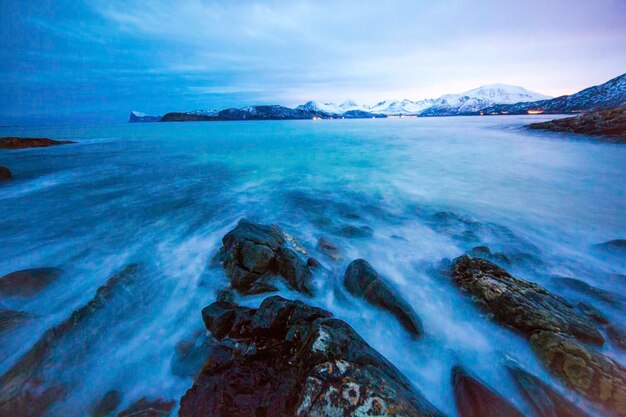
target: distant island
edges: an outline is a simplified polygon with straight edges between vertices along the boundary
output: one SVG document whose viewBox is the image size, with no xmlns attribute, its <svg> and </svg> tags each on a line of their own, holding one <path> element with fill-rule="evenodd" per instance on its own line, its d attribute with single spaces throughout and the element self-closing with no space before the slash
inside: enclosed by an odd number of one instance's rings
<svg viewBox="0 0 626 417">
<path fill-rule="evenodd" d="M 259 120 L 346 119 L 412 117 L 532 114 L 568 114 L 626 106 L 626 73 L 599 85 L 587 88 L 574 94 L 553 98 L 515 86 L 496 84 L 484 86 L 458 94 L 447 94 L 436 99 L 427 99 L 418 101 L 404 100 L 384 100 L 372 106 L 358 104 L 350 99 L 340 104 L 311 101 L 293 108 L 277 105 L 265 105 L 217 110 L 199 110 L 184 112 L 170 112 L 160 116 L 154 116 L 135 111 L 130 112 L 129 123 L 162 122 Z"/>
</svg>

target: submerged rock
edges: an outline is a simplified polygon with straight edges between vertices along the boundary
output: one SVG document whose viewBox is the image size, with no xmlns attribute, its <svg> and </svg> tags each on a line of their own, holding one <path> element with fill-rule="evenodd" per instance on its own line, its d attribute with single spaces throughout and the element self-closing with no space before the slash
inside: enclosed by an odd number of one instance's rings
<svg viewBox="0 0 626 417">
<path fill-rule="evenodd" d="M 626 239 L 617 239 L 615 240 L 608 241 L 601 244 L 595 245 L 594 248 L 603 251 L 621 255 L 626 255 Z"/>
<path fill-rule="evenodd" d="M 190 338 L 182 340 L 175 345 L 175 352 L 170 364 L 173 375 L 184 377 L 194 377 L 199 371 L 206 360 L 210 352 L 210 346 L 208 338 L 205 331 L 197 330 Z"/>
<path fill-rule="evenodd" d="M 139 270 L 138 265 L 131 265 L 109 279 L 106 284 L 98 288 L 94 297 L 84 306 L 73 312 L 71 316 L 58 325 L 47 330 L 27 353 L 22 356 L 0 379 L 0 415 L 37 417 L 45 414 L 52 404 L 62 399 L 67 392 L 65 381 L 64 372 L 72 370 L 81 360 L 90 346 L 102 337 L 102 332 L 110 321 L 126 319 L 123 309 L 132 303 L 130 285 L 136 284 Z"/>
<path fill-rule="evenodd" d="M 528 336 L 537 331 L 545 330 L 566 333 L 586 342 L 600 345 L 604 344 L 604 339 L 598 330 L 595 322 L 580 314 L 568 303 L 564 299 L 552 294 L 539 285 L 516 278 L 500 267 L 484 259 L 463 256 L 454 260 L 451 273 L 453 282 L 476 299 L 478 303 L 498 321 Z"/>
<path fill-rule="evenodd" d="M 114 417 L 114 412 L 120 404 L 122 396 L 120 392 L 115 390 L 111 390 L 104 395 L 98 402 L 93 409 L 91 416 L 94 417 Z"/>
<path fill-rule="evenodd" d="M 181 399 L 179 415 L 183 417 L 229 416 L 263 416 L 267 417 L 290 416 L 358 416 L 363 415 L 408 416 L 441 416 L 440 412 L 416 391 L 405 377 L 389 362 L 372 348 L 345 322 L 332 318 L 330 312 L 299 302 L 273 296 L 264 300 L 258 309 L 237 306 L 224 300 L 215 303 L 203 309 L 203 317 L 208 329 L 220 342 L 209 358 L 193 385 Z"/>
<path fill-rule="evenodd" d="M 626 330 L 623 328 L 616 325 L 609 325 L 606 329 L 609 339 L 620 348 L 626 350 Z"/>
<path fill-rule="evenodd" d="M 22 270 L 10 273 L 0 278 L 0 295 L 9 296 L 31 296 L 42 290 L 56 280 L 62 274 L 62 270 L 57 268 L 37 268 Z"/>
<path fill-rule="evenodd" d="M 311 280 L 312 276 L 312 271 L 305 261 L 293 250 L 285 245 L 285 237 L 278 227 L 274 226 L 254 224 L 242 218 L 235 228 L 226 234 L 222 239 L 223 245 L 221 252 L 222 264 L 233 288 L 244 294 L 248 294 L 250 290 L 259 294 L 259 286 L 253 286 L 257 281 L 262 280 L 271 275 L 281 275 L 289 285 L 296 290 L 308 294 L 312 294 Z"/>
<path fill-rule="evenodd" d="M 582 313 L 597 323 L 602 324 L 608 324 L 609 322 L 605 314 L 593 306 L 587 303 L 583 302 L 579 302 L 577 306 L 580 312 Z"/>
<path fill-rule="evenodd" d="M 488 387 L 483 383 L 470 375 L 461 366 L 457 365 L 452 370 L 452 382 L 457 409 L 461 417 L 525 417 L 522 413 L 506 399 Z"/>
<path fill-rule="evenodd" d="M 602 407 L 611 414 L 621 416 L 626 415 L 626 369 L 617 363 L 603 355 L 592 350 L 575 339 L 564 334 L 547 331 L 543 331 L 533 334 L 530 339 L 531 346 L 545 367 L 568 386 Z"/>
<path fill-rule="evenodd" d="M 161 399 L 153 400 L 148 400 L 144 397 L 131 404 L 126 410 L 119 413 L 117 417 L 165 417 L 169 416 L 176 403 L 173 401 L 166 401 Z"/>
<path fill-rule="evenodd" d="M 29 320 L 30 320 L 31 316 L 27 313 L 21 311 L 17 311 L 1 308 L 0 309 L 0 334 L 13 328 Z M 0 358 L 1 360 L 5 354 L 0 353 Z"/>
<path fill-rule="evenodd" d="M 0 149 L 19 149 L 41 147 L 45 147 L 57 145 L 70 144 L 77 143 L 72 141 L 59 141 L 53 140 L 46 138 L 29 138 L 7 137 L 0 137 Z"/>
<path fill-rule="evenodd" d="M 374 232 L 372 228 L 366 225 L 358 226 L 347 225 L 341 228 L 337 231 L 337 235 L 342 236 L 348 238 L 353 238 L 357 239 L 368 238 L 372 236 Z"/>
<path fill-rule="evenodd" d="M 579 279 L 568 277 L 555 277 L 554 279 L 557 285 L 569 288 L 581 294 L 593 297 L 616 307 L 625 306 L 621 296 L 616 293 L 595 287 Z"/>
<path fill-rule="evenodd" d="M 0 167 L 0 181 L 5 181 L 9 180 L 13 178 L 13 176 L 11 172 L 7 167 L 1 166 Z"/>
<path fill-rule="evenodd" d="M 325 237 L 321 237 L 318 241 L 317 245 L 317 249 L 324 254 L 334 261 L 338 262 L 343 259 L 340 249 L 331 241 Z"/>
<path fill-rule="evenodd" d="M 367 261 L 362 259 L 358 259 L 351 262 L 346 271 L 344 277 L 344 285 L 350 294 L 358 298 L 362 298 L 366 300 L 370 303 L 387 311 L 394 315 L 408 332 L 416 336 L 422 334 L 423 330 L 421 322 L 414 310 L 400 295 L 397 291 L 384 281 Z"/>
<path fill-rule="evenodd" d="M 514 380 L 532 407 L 538 417 L 589 417 L 587 413 L 554 390 L 539 378 L 512 364 L 508 364 L 507 368 L 511 374 Z"/>
</svg>

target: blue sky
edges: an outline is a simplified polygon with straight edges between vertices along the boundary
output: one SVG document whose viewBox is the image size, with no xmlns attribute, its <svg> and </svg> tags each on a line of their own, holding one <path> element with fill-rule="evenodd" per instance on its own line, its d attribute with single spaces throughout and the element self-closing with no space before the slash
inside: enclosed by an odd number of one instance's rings
<svg viewBox="0 0 626 417">
<path fill-rule="evenodd" d="M 131 109 L 160 115 L 165 112 L 272 103 L 296 106 L 310 99 L 340 102 L 349 97 L 368 104 L 391 98 L 419 99 L 467 90 L 488 83 L 509 83 L 550 95 L 568 94 L 626 73 L 626 2 L 622 0 L 582 1 L 381 1 L 246 1 L 236 2 L 153 0 L 131 1 L 0 0 L 0 125 L 36 121 L 124 121 Z"/>
</svg>

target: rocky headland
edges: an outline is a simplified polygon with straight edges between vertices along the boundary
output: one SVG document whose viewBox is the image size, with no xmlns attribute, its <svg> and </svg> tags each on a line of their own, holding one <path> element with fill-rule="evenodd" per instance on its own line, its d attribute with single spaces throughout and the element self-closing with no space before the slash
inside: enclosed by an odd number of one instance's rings
<svg viewBox="0 0 626 417">
<path fill-rule="evenodd" d="M 72 144 L 77 142 L 69 141 L 60 141 L 54 140 L 47 138 L 32 138 L 10 137 L 0 137 L 0 149 L 21 149 L 32 148 L 45 147 L 68 144 Z"/>
<path fill-rule="evenodd" d="M 586 113 L 573 117 L 564 118 L 540 123 L 533 123 L 529 125 L 529 129 L 538 129 L 562 132 L 574 133 L 598 136 L 603 136 L 616 137 L 626 142 L 626 107 L 618 107 L 613 109 L 603 110 L 599 110 Z"/>
</svg>

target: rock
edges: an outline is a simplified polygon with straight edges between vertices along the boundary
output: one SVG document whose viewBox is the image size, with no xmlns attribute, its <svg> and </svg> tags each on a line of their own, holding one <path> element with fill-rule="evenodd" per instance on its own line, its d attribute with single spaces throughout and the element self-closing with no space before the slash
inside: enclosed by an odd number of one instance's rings
<svg viewBox="0 0 626 417">
<path fill-rule="evenodd" d="M 528 127 L 532 129 L 540 129 L 561 132 L 566 132 L 590 135 L 599 135 L 616 137 L 626 141 L 626 108 L 622 106 L 616 108 L 592 111 L 573 117 L 564 118 L 540 123 L 532 123 Z"/>
<path fill-rule="evenodd" d="M 113 417 L 115 409 L 119 406 L 122 397 L 120 392 L 115 390 L 111 390 L 105 394 L 95 406 L 92 412 L 91 417 Z"/>
<path fill-rule="evenodd" d="M 532 335 L 530 339 L 531 346 L 545 367 L 554 375 L 562 380 L 565 384 L 590 400 L 601 406 L 609 413 L 622 416 L 626 414 L 626 369 L 600 353 L 596 352 L 577 340 L 564 334 L 547 331 L 541 331 Z"/>
<path fill-rule="evenodd" d="M 340 249 L 331 241 L 325 237 L 321 237 L 318 241 L 317 245 L 317 249 L 324 254 L 334 261 L 338 262 L 343 259 Z"/>
<path fill-rule="evenodd" d="M 10 273 L 0 278 L 0 295 L 9 296 L 31 296 L 42 290 L 57 279 L 62 274 L 62 270 L 55 268 L 49 268 L 37 268 L 22 270 Z"/>
<path fill-rule="evenodd" d="M 399 293 L 383 280 L 368 262 L 362 259 L 358 259 L 351 262 L 346 271 L 344 277 L 344 285 L 348 292 L 357 298 L 361 298 L 366 300 L 370 303 L 389 312 L 394 315 L 408 332 L 415 336 L 421 335 L 423 331 L 421 322 L 417 315 L 411 306 L 401 297 Z"/>
<path fill-rule="evenodd" d="M 566 333 L 586 342 L 601 345 L 605 342 L 593 321 L 581 315 L 568 303 L 564 299 L 552 294 L 538 284 L 528 282 L 511 276 L 508 272 L 496 265 L 486 260 L 465 255 L 454 260 L 451 273 L 453 282 L 474 297 L 478 303 L 498 321 L 528 336 L 537 331 L 546 330 Z"/>
<path fill-rule="evenodd" d="M 591 296 L 604 302 L 617 307 L 624 305 L 619 294 L 615 293 L 592 286 L 585 282 L 575 278 L 565 277 L 555 277 L 554 279 L 557 285 L 561 287 L 567 287 L 576 291 L 584 295 Z"/>
<path fill-rule="evenodd" d="M 59 141 L 53 140 L 46 138 L 29 138 L 7 137 L 0 137 L 0 149 L 19 149 L 41 147 L 45 147 L 57 145 L 70 144 L 77 143 L 72 141 Z"/>
<path fill-rule="evenodd" d="M 304 260 L 293 250 L 285 246 L 285 239 L 283 234 L 277 226 L 257 225 L 242 218 L 235 228 L 226 234 L 222 240 L 223 244 L 222 253 L 222 263 L 233 288 L 244 294 L 259 291 L 259 286 L 252 288 L 255 282 L 265 279 L 270 275 L 281 275 L 289 285 L 296 290 L 311 295 L 312 291 L 311 283 L 312 271 Z"/>
<path fill-rule="evenodd" d="M 0 308 L 0 334 L 1 334 L 31 319 L 31 316 L 27 313 L 20 311 L 15 311 L 7 309 Z M 1 360 L 5 354 L 0 354 L 0 358 Z"/>
<path fill-rule="evenodd" d="M 511 261 L 507 255 L 501 252 L 492 253 L 488 246 L 477 246 L 468 252 L 468 255 L 472 257 L 476 257 L 485 259 L 502 264 L 510 265 Z"/>
<path fill-rule="evenodd" d="M 44 415 L 52 404 L 61 400 L 67 393 L 68 388 L 65 384 L 68 378 L 66 372 L 70 372 L 88 351 L 91 345 L 102 337 L 102 332 L 106 330 L 112 321 L 127 320 L 130 313 L 125 309 L 133 303 L 134 290 L 139 288 L 139 273 L 140 269 L 138 265 L 129 265 L 111 278 L 97 290 L 95 296 L 85 305 L 73 312 L 71 316 L 56 326 L 47 330 L 26 354 L 21 357 L 0 379 L 0 415 L 37 417 Z"/>
<path fill-rule="evenodd" d="M 9 180 L 13 178 L 11 171 L 6 167 L 2 166 L 0 166 L 0 181 L 5 181 Z"/>
<path fill-rule="evenodd" d="M 175 352 L 170 364 L 173 375 L 183 377 L 194 377 L 200 371 L 210 352 L 211 347 L 205 331 L 199 329 L 188 339 L 182 340 L 175 345 Z"/>
<path fill-rule="evenodd" d="M 589 417 L 587 413 L 582 410 L 577 406 L 554 390 L 539 378 L 514 365 L 507 365 L 507 368 L 516 383 L 532 407 L 538 417 Z"/>
<path fill-rule="evenodd" d="M 339 229 L 337 232 L 338 235 L 348 238 L 357 238 L 355 239 L 368 238 L 373 236 L 373 229 L 365 225 L 357 227 L 357 226 L 348 225 Z"/>
<path fill-rule="evenodd" d="M 220 323 L 218 336 L 222 338 L 192 386 L 181 399 L 179 417 L 229 416 L 299 417 L 376 415 L 395 416 L 441 416 L 440 412 L 418 393 L 407 379 L 390 363 L 373 349 L 345 322 L 332 318 L 331 313 L 298 301 L 290 301 L 278 296 L 273 296 L 264 300 L 258 309 L 229 305 L 209 306 L 205 308 L 214 313 L 207 327 L 212 332 L 216 329 L 215 324 Z M 234 309 L 236 318 L 231 320 Z"/>
<path fill-rule="evenodd" d="M 167 417 L 176 404 L 176 401 L 167 401 L 160 399 L 150 401 L 143 397 L 132 404 L 125 410 L 118 414 L 118 417 Z"/>
<path fill-rule="evenodd" d="M 524 417 L 524 415 L 519 411 L 506 399 L 492 390 L 483 383 L 477 379 L 468 374 L 461 366 L 458 365 L 452 368 L 452 382 L 456 404 L 460 417 Z"/>
<path fill-rule="evenodd" d="M 605 315 L 600 311 L 591 305 L 587 303 L 583 302 L 579 302 L 577 306 L 579 311 L 597 323 L 602 324 L 608 324 L 609 322 Z"/>
<path fill-rule="evenodd" d="M 620 348 L 626 350 L 626 331 L 622 328 L 615 325 L 609 325 L 606 329 L 609 339 L 616 345 Z"/>
</svg>

